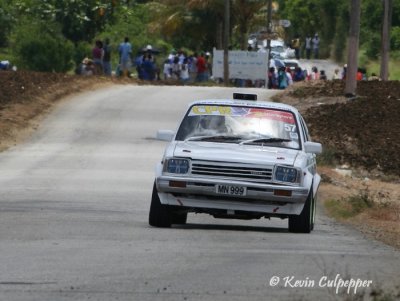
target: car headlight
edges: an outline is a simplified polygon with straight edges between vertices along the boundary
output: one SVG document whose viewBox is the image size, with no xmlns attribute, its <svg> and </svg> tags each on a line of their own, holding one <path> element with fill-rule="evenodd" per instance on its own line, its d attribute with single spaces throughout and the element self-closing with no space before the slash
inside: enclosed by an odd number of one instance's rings
<svg viewBox="0 0 400 301">
<path fill-rule="evenodd" d="M 300 181 L 300 172 L 298 169 L 290 167 L 285 166 L 281 166 L 277 165 L 279 166 L 275 166 L 274 176 L 276 181 L 282 182 L 293 183 L 299 183 Z"/>
<path fill-rule="evenodd" d="M 180 174 L 184 174 L 188 173 L 190 165 L 190 160 L 186 159 L 170 158 L 172 159 L 166 159 L 164 163 L 164 172 L 171 173 Z"/>
</svg>

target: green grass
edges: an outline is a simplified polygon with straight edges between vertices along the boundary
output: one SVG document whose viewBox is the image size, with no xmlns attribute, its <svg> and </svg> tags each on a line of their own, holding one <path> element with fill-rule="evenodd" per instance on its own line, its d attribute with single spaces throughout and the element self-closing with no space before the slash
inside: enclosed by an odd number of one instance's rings
<svg viewBox="0 0 400 301">
<path fill-rule="evenodd" d="M 389 79 L 392 80 L 400 80 L 400 52 L 393 52 L 390 54 L 389 69 Z M 365 67 L 369 76 L 372 72 L 379 76 L 380 72 L 380 62 L 381 61 L 377 60 L 372 61 L 368 59 L 363 51 L 360 51 L 359 62 L 359 66 L 361 67 Z"/>
<path fill-rule="evenodd" d="M 390 60 L 389 67 L 389 79 L 392 80 L 400 80 L 400 60 Z M 380 64 L 379 62 L 371 61 L 366 67 L 369 74 L 374 73 L 378 75 L 380 74 Z"/>
<path fill-rule="evenodd" d="M 338 165 L 338 160 L 336 158 L 336 150 L 332 148 L 327 147 L 325 148 L 324 148 L 322 153 L 317 156 L 317 164 L 323 166 L 335 166 L 337 163 Z"/>
<path fill-rule="evenodd" d="M 10 49 L 6 48 L 0 48 L 0 59 L 1 61 L 6 60 L 10 61 L 11 63 L 15 63 L 15 59 Z"/>
<path fill-rule="evenodd" d="M 365 189 L 359 191 L 359 194 L 351 196 L 347 198 L 338 200 L 326 200 L 325 206 L 328 211 L 334 218 L 341 219 L 347 219 L 355 216 L 361 213 L 367 209 L 374 207 L 376 205 L 372 195 L 371 196 L 370 192 L 367 186 Z"/>
</svg>

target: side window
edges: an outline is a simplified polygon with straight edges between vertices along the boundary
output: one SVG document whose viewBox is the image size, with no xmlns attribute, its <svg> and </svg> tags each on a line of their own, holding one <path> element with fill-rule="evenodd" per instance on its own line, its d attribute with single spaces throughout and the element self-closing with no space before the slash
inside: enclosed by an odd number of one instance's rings
<svg viewBox="0 0 400 301">
<path fill-rule="evenodd" d="M 304 121 L 303 117 L 301 117 L 300 121 L 303 134 L 305 141 L 310 141 L 309 132 L 308 134 L 308 129 Z"/>
</svg>

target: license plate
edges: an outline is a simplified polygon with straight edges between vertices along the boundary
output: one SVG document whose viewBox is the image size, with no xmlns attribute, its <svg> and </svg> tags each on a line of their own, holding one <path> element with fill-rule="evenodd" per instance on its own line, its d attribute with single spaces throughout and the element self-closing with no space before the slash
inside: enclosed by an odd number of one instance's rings
<svg viewBox="0 0 400 301">
<path fill-rule="evenodd" d="M 247 188 L 242 186 L 230 185 L 221 184 L 217 184 L 216 187 L 216 193 L 219 194 L 237 196 L 246 196 L 247 190 Z"/>
</svg>

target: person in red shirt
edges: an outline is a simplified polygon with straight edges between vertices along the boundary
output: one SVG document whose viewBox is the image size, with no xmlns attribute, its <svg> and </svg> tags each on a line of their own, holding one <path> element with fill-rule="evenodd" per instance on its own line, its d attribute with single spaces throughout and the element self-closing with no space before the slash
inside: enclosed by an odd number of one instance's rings
<svg viewBox="0 0 400 301">
<path fill-rule="evenodd" d="M 99 75 L 102 74 L 103 74 L 103 57 L 104 53 L 103 48 L 103 43 L 99 40 L 98 39 L 95 43 L 95 47 L 92 49 L 92 53 L 93 61 L 95 68 L 95 74 Z"/>
<path fill-rule="evenodd" d="M 197 60 L 196 67 L 197 65 L 197 79 L 195 79 L 199 82 L 206 81 L 207 79 L 207 68 L 206 61 L 204 57 L 204 53 L 201 53 Z"/>
<path fill-rule="evenodd" d="M 361 81 L 363 79 L 363 75 L 360 68 L 359 67 L 356 75 L 356 77 L 357 81 Z"/>
</svg>

